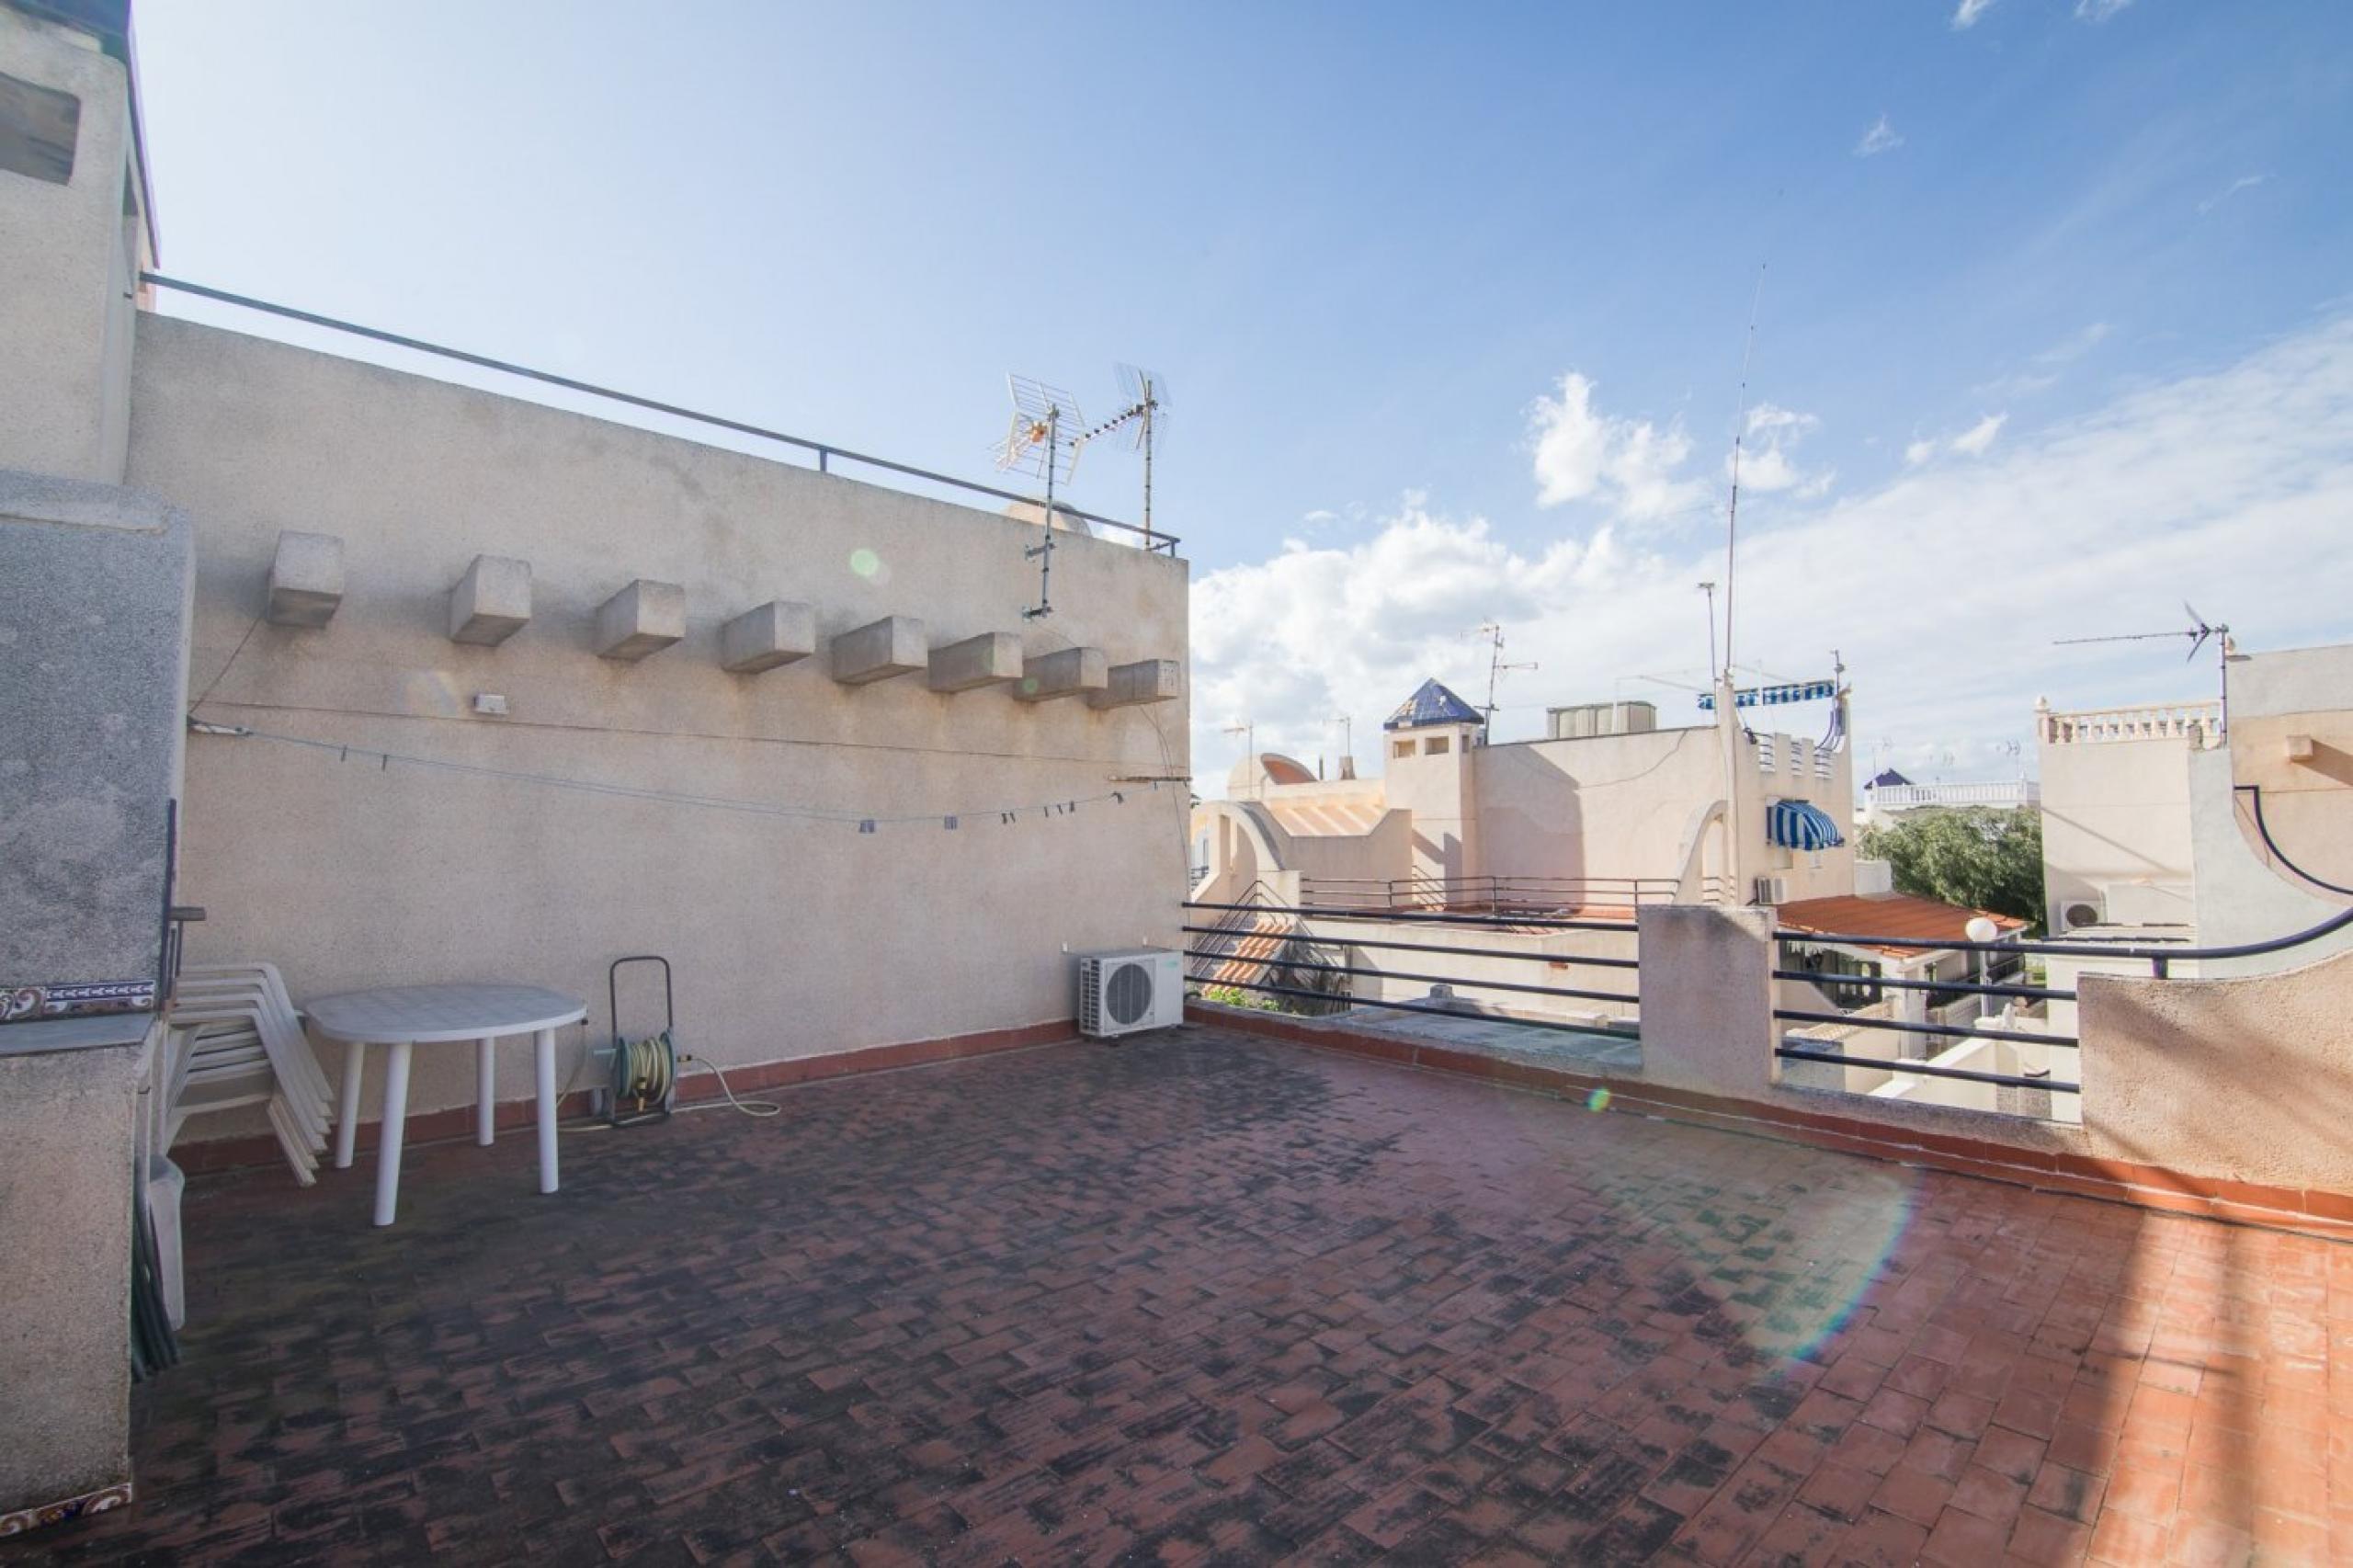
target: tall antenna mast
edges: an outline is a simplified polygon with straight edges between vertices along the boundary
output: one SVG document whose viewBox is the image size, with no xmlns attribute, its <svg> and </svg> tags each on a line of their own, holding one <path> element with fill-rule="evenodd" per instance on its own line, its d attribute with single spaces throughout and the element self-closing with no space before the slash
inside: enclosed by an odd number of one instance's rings
<svg viewBox="0 0 2353 1568">
<path fill-rule="evenodd" d="M 1079 452 L 1089 437 L 1074 399 L 1061 390 L 1026 377 L 1008 375 L 1007 383 L 1013 412 L 1009 432 L 996 451 L 998 469 L 1022 472 L 1043 480 L 1042 541 L 1024 551 L 1025 558 L 1040 562 L 1040 592 L 1038 605 L 1023 611 L 1025 620 L 1051 615 L 1051 562 L 1054 547 L 1055 490 L 1058 478 L 1065 482 L 1074 474 Z"/>
<path fill-rule="evenodd" d="M 1479 633 L 1487 636 L 1491 642 L 1490 674 L 1484 714 L 1487 730 L 1492 733 L 1493 717 L 1497 708 L 1495 698 L 1498 677 L 1502 672 L 1513 670 L 1536 670 L 1540 665 L 1535 662 L 1513 664 L 1502 662 L 1502 654 L 1505 643 L 1504 628 L 1498 623 L 1486 623 L 1478 628 Z"/>
<path fill-rule="evenodd" d="M 1738 389 L 1727 522 L 1726 565 L 1724 586 L 1723 679 L 1728 685 L 1732 678 L 1734 585 L 1736 573 L 1736 522 L 1741 463 L 1745 438 L 1746 395 L 1763 283 L 1768 264 L 1761 262 L 1745 336 Z"/>
</svg>

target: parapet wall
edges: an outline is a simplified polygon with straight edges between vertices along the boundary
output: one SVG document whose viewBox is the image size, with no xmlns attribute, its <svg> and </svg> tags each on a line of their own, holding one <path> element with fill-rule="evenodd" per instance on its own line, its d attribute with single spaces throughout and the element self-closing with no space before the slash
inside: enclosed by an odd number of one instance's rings
<svg viewBox="0 0 2353 1568">
<path fill-rule="evenodd" d="M 680 1043 L 726 1066 L 1039 1026 L 1072 1017 L 1068 950 L 1174 941 L 1184 885 L 1185 789 L 1118 780 L 1188 773 L 1184 698 L 1105 706 L 1107 666 L 1186 657 L 1186 564 L 1074 531 L 1056 533 L 1051 617 L 1024 620 L 1038 596 L 1037 528 L 998 516 L 185 321 L 143 315 L 136 346 L 131 472 L 193 517 L 198 561 L 192 686 L 200 719 L 313 744 L 197 734 L 188 746 L 182 896 L 210 912 L 190 936 L 190 960 L 269 960 L 296 995 L 433 979 L 514 978 L 589 998 L 591 1021 L 564 1040 L 561 1080 L 595 1082 L 583 1045 L 606 1037 L 605 965 L 623 953 L 666 953 L 676 965 Z M 472 1102 L 465 1051 L 420 1051 L 410 1102 L 417 1113 Z M 322 625 L 269 619 L 273 563 L 304 615 L 337 593 Z M 529 1093 L 528 1040 L 501 1057 L 501 1095 Z M 770 661 L 802 631 L 794 617 L 752 614 L 779 603 L 807 607 L 808 656 Z M 315 547 L 280 553 L 285 531 L 339 540 L 335 574 Z M 525 620 L 512 627 L 515 572 L 476 562 L 524 562 Z M 632 1034 L 658 1025 L 659 994 L 624 1020 Z M 889 637 L 835 641 L 898 617 Z M 473 771 L 380 761 L 381 752 Z M 452 591 L 474 583 L 456 621 Z"/>
</svg>

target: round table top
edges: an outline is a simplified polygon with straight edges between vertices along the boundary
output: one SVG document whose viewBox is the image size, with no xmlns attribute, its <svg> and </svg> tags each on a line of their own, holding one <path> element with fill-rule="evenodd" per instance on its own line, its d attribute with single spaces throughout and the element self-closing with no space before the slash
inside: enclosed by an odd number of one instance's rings
<svg viewBox="0 0 2353 1568">
<path fill-rule="evenodd" d="M 327 1039 L 370 1043 L 423 1043 L 478 1040 L 488 1037 L 537 1031 L 585 1019 L 585 1005 L 572 996 L 535 986 L 504 983 L 449 983 L 381 987 L 322 996 L 305 1004 L 304 1010 L 314 1031 Z"/>
</svg>

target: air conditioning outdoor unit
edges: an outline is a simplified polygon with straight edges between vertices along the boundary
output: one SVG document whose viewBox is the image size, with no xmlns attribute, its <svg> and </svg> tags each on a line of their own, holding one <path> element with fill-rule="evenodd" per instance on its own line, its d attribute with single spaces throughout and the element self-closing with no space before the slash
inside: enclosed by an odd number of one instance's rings
<svg viewBox="0 0 2353 1568">
<path fill-rule="evenodd" d="M 1182 955 L 1171 949 L 1151 948 L 1079 954 L 1077 963 L 1077 1014 L 1081 1033 L 1089 1038 L 1108 1040 L 1144 1030 L 1178 1025 L 1183 1021 L 1183 987 Z"/>
<path fill-rule="evenodd" d="M 2062 932 L 2105 923 L 2105 912 L 2101 903 L 2095 901 L 2075 900 L 2066 902 L 2062 912 Z"/>
<path fill-rule="evenodd" d="M 1755 881 L 1755 892 L 1754 903 L 1764 905 L 1778 905 L 1789 902 L 1789 883 L 1787 878 L 1779 876 L 1758 876 Z"/>
</svg>

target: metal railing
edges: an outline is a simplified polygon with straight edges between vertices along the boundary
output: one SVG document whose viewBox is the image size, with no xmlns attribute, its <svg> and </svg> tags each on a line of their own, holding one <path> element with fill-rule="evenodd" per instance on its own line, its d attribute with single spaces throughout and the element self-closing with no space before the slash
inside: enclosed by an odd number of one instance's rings
<svg viewBox="0 0 2353 1568">
<path fill-rule="evenodd" d="M 1302 878 L 1302 902 L 1320 910 L 1390 911 L 1444 910 L 1542 913 L 1597 907 L 1619 908 L 1673 902 L 1679 884 L 1672 878 L 1553 878 L 1514 876 L 1444 878 L 1414 876 L 1393 879 Z"/>
<path fill-rule="evenodd" d="M 1186 902 L 1188 973 L 1197 984 L 1230 985 L 1258 994 L 1321 1003 L 1345 994 L 1354 1006 L 1376 1010 L 1478 1017 L 1535 1028 L 1581 1034 L 1635 1032 L 1632 1019 L 1569 1020 L 1534 1017 L 1525 1012 L 1475 1012 L 1461 1004 L 1357 994 L 1358 981 L 1440 985 L 1522 996 L 1638 1006 L 1638 995 L 1628 991 L 1488 978 L 1426 961 L 1430 959 L 1472 958 L 1538 966 L 1540 971 L 1574 966 L 1624 971 L 1638 970 L 1639 957 L 1552 952 L 1454 942 L 1399 940 L 1393 932 L 1379 937 L 1356 935 L 1348 925 L 1427 926 L 1438 937 L 1463 928 L 1520 934 L 1572 930 L 1634 935 L 1638 927 L 1631 920 L 1505 915 L 1403 910 L 1355 910 L 1319 906 L 1285 906 L 1247 895 L 1240 903 Z M 1203 978 L 1203 967 L 1229 962 L 1240 924 L 1282 915 L 1297 921 L 1298 939 L 1326 950 L 1311 959 L 1283 959 L 1279 966 L 1336 978 L 1345 992 L 1290 984 L 1272 977 L 1257 982 Z M 1350 949 L 1416 955 L 1413 970 L 1381 968 L 1350 962 Z"/>
<path fill-rule="evenodd" d="M 140 273 L 142 283 L 475 366 L 573 392 L 791 447 L 815 455 L 818 472 L 830 472 L 832 461 L 846 461 L 972 494 L 1027 506 L 1040 505 L 1037 496 L 970 481 L 808 438 L 431 342 L 151 272 Z M 1056 503 L 1055 515 L 1140 536 L 1144 549 L 1174 555 L 1179 539 L 1169 534 Z"/>
<path fill-rule="evenodd" d="M 2353 906 L 2305 930 L 2257 942 L 2199 948 L 2162 941 L 2088 942 L 2078 940 L 2006 939 L 1984 943 L 1961 938 L 1779 930 L 1773 937 L 1783 957 L 1769 972 L 1774 979 L 1960 995 L 1996 996 L 2043 1004 L 2078 999 L 2071 987 L 1984 979 L 1984 967 L 1999 960 L 2020 963 L 2028 956 L 2063 957 L 2147 962 L 2154 978 L 2168 978 L 2175 963 L 2259 956 L 2297 948 L 2353 926 Z M 1851 976 L 1813 971 L 1787 962 L 1787 947 L 1790 944 L 1984 954 L 1975 981 Z M 1881 1030 L 1931 1038 L 2078 1048 L 2078 1036 L 1897 1017 L 1866 1010 L 1840 1013 L 1776 1006 L 1771 1014 L 1776 1021 Z M 1776 1055 L 1782 1059 L 2063 1094 L 2080 1094 L 2081 1084 L 2034 1074 L 2000 1074 L 1899 1057 L 1889 1060 L 1848 1055 L 1815 1045 L 1791 1045 L 1786 1035 L 1776 1041 Z"/>
<path fill-rule="evenodd" d="M 1282 994 L 1302 1004 L 1285 1009 L 1315 1017 L 1347 1010 L 1351 1004 L 1345 990 L 1326 979 L 1331 953 L 1315 941 L 1300 918 L 1280 905 L 1263 882 L 1254 881 L 1236 903 L 1219 906 L 1226 913 L 1207 927 L 1185 927 L 1202 939 L 1186 946 L 1188 982 L 1210 990 L 1220 987 Z"/>
</svg>

